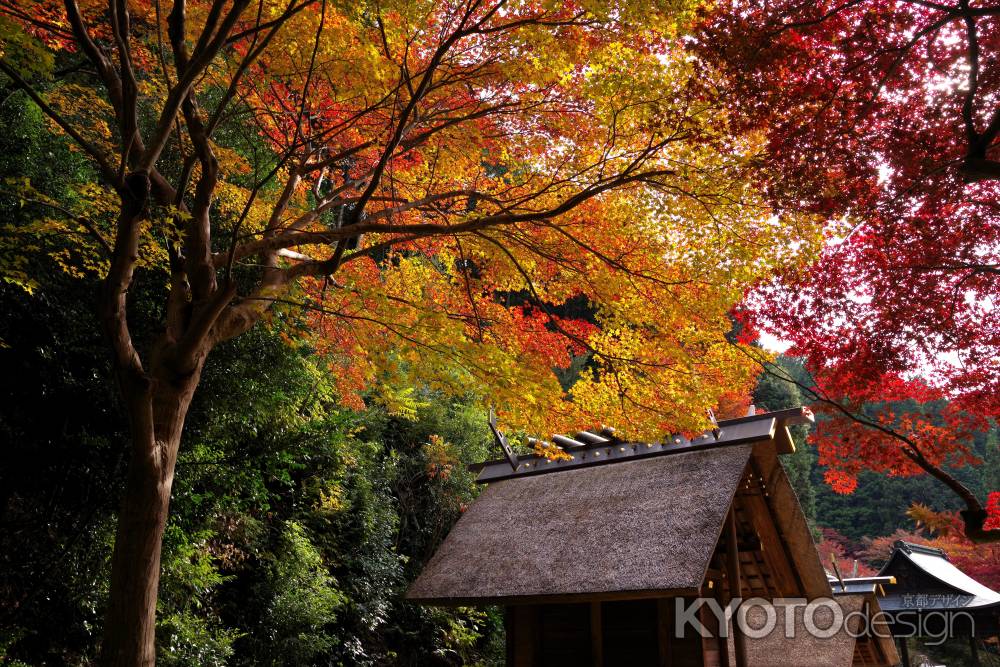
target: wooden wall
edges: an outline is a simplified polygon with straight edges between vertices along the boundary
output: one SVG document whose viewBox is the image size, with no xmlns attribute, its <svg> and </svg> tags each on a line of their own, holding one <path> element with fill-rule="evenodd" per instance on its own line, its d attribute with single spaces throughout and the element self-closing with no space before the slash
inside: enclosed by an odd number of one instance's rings
<svg viewBox="0 0 1000 667">
<path fill-rule="evenodd" d="M 691 628 L 683 638 L 674 637 L 674 598 L 563 604 L 516 605 L 507 608 L 507 639 L 508 665 L 519 667 L 614 667 L 625 665 L 640 667 L 717 667 L 719 650 L 713 638 L 708 644 Z"/>
</svg>

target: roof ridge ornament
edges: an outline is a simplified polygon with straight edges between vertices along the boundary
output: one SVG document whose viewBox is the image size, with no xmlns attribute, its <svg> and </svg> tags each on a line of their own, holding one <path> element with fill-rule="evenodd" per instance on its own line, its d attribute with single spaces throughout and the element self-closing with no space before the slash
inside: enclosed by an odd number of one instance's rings
<svg viewBox="0 0 1000 667">
<path fill-rule="evenodd" d="M 500 447 L 509 463 L 514 471 L 518 470 L 519 463 L 517 454 L 513 450 L 506 436 L 498 429 L 497 425 L 496 416 L 492 405 L 490 408 L 488 422 L 495 440 Z"/>
<path fill-rule="evenodd" d="M 711 408 L 707 409 L 709 421 L 713 424 L 712 433 L 715 440 L 719 440 L 722 432 L 713 410 Z"/>
<path fill-rule="evenodd" d="M 901 540 L 894 541 L 894 548 L 906 554 L 916 553 L 940 557 L 950 561 L 946 552 L 940 548 L 922 545 Z"/>
<path fill-rule="evenodd" d="M 600 445 L 607 444 L 612 442 L 612 437 L 607 437 L 593 433 L 589 431 L 579 431 L 574 437 L 575 440 L 590 445 Z"/>
<path fill-rule="evenodd" d="M 535 453 L 515 454 L 507 439 L 497 427 L 495 414 L 491 405 L 489 416 L 491 429 L 506 458 L 469 464 L 468 470 L 478 472 L 477 483 L 486 483 L 524 475 L 542 474 L 663 455 L 695 451 L 704 448 L 712 448 L 767 441 L 771 442 L 777 454 L 786 454 L 795 451 L 787 426 L 794 424 L 809 424 L 814 422 L 814 416 L 807 408 L 801 407 L 772 411 L 753 410 L 756 414 L 721 420 L 715 418 L 714 411 L 706 411 L 715 428 L 689 437 L 681 433 L 668 434 L 661 442 L 637 442 L 626 439 L 609 426 L 578 431 L 571 435 L 555 434 L 552 443 L 531 437 L 527 438 L 527 443 L 535 449 Z M 565 455 L 551 458 L 539 451 L 539 445 L 543 449 L 556 448 Z"/>
<path fill-rule="evenodd" d="M 563 450 L 578 449 L 585 448 L 590 443 L 559 434 L 552 435 L 552 440 L 555 444 L 560 446 Z"/>
</svg>

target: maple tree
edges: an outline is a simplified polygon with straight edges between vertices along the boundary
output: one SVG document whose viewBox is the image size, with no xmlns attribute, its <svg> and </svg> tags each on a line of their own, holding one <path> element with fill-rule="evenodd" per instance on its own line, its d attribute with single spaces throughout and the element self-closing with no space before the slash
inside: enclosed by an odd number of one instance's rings
<svg viewBox="0 0 1000 667">
<path fill-rule="evenodd" d="M 355 6 L 322 0 L 176 0 L 172 3 L 82 0 L 23 4 L 1 0 L 2 73 L 93 166 L 93 177 L 71 201 L 52 200 L 25 182 L 6 183 L 39 217 L 35 225 L 6 234 L 0 247 L 4 280 L 32 289 L 30 249 L 50 248 L 67 271 L 102 274 L 101 316 L 133 434 L 127 483 L 117 528 L 102 653 L 107 664 L 151 664 L 161 542 L 185 419 L 207 357 L 215 347 L 257 325 L 280 326 L 290 345 L 311 345 L 328 360 L 338 397 L 348 406 L 377 399 L 402 415 L 414 408 L 411 386 L 486 396 L 509 424 L 537 433 L 611 422 L 636 437 L 702 429 L 706 408 L 748 394 L 756 369 L 725 337 L 731 326 L 728 313 L 747 287 L 777 269 L 816 255 L 819 237 L 816 215 L 776 214 L 746 174 L 762 144 L 759 132 L 733 132 L 726 111 L 704 94 L 706 78 L 686 49 L 695 3 L 375 2 Z M 138 279 L 167 285 L 154 336 L 139 342 L 129 299 Z M 578 380 L 564 391 L 555 372 L 583 354 L 587 359 Z M 588 316 L 562 315 L 559 307 L 576 298 L 588 303 Z"/>
<path fill-rule="evenodd" d="M 812 376 L 809 387 L 831 420 L 820 427 L 819 450 L 831 483 L 848 492 L 862 466 L 898 476 L 929 472 L 962 498 L 966 534 L 979 541 L 1000 539 L 1000 533 L 990 529 L 988 505 L 948 473 L 949 466 L 976 462 L 969 452 L 969 433 L 1000 414 L 1000 320 L 995 312 L 1000 285 L 1000 226 L 996 145 L 1000 127 L 998 47 L 1000 43 L 1000 6 L 969 1 L 878 0 L 754 3 L 735 1 L 718 4 L 704 16 L 696 47 L 706 60 L 729 75 L 717 95 L 733 109 L 736 127 L 766 132 L 767 148 L 760 180 L 775 208 L 825 216 L 828 238 L 819 260 L 807 270 L 791 266 L 778 281 L 754 289 L 740 311 L 748 333 L 762 329 L 792 344 L 787 354 L 802 356 Z"/>
</svg>

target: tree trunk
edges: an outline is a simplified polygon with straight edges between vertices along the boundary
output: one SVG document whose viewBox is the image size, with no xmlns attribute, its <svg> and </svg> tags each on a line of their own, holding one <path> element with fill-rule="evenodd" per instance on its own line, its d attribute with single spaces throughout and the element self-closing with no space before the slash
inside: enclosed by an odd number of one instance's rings
<svg viewBox="0 0 1000 667">
<path fill-rule="evenodd" d="M 142 667 L 155 665 L 155 627 L 162 538 L 167 518 L 175 465 L 185 418 L 200 374 L 201 363 L 196 372 L 188 377 L 121 382 L 130 418 L 132 446 L 125 491 L 119 516 L 112 562 L 109 605 L 107 609 L 101 655 L 102 664 L 113 666 Z"/>
</svg>

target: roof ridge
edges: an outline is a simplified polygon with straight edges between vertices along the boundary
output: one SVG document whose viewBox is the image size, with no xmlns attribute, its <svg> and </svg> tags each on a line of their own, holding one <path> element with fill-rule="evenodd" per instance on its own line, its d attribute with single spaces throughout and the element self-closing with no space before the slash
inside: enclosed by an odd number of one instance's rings
<svg viewBox="0 0 1000 667">
<path fill-rule="evenodd" d="M 570 469 L 646 459 L 652 457 L 723 448 L 760 441 L 774 441 L 778 420 L 771 417 L 744 423 L 731 424 L 721 429 L 717 437 L 710 430 L 690 440 L 679 434 L 673 435 L 666 441 L 654 443 L 619 441 L 609 441 L 602 444 L 585 444 L 562 449 L 568 456 L 564 459 L 551 459 L 535 454 L 517 457 L 517 467 L 513 468 L 506 460 L 495 460 L 469 465 L 467 469 L 479 473 L 476 482 L 483 483 L 527 475 L 548 474 Z"/>
<path fill-rule="evenodd" d="M 901 540 L 894 541 L 894 549 L 907 554 L 914 553 L 919 553 L 943 558 L 950 561 L 946 552 L 940 548 L 912 543 Z"/>
<path fill-rule="evenodd" d="M 765 412 L 756 412 L 755 414 L 742 417 L 721 420 L 717 420 L 720 427 L 770 418 L 776 419 L 783 425 L 812 423 L 816 420 L 813 413 L 808 407 L 802 406 L 791 408 Z"/>
<path fill-rule="evenodd" d="M 528 438 L 529 443 L 554 446 L 566 454 L 564 458 L 552 459 L 534 453 L 519 455 L 505 445 L 505 439 L 496 427 L 491 415 L 490 425 L 507 458 L 474 463 L 467 466 L 470 471 L 479 473 L 477 482 L 482 483 L 531 474 L 551 473 L 563 470 L 700 450 L 731 446 L 752 442 L 767 440 L 774 441 L 777 453 L 788 453 L 795 450 L 786 427 L 792 424 L 805 424 L 814 422 L 813 412 L 808 408 L 802 406 L 771 412 L 759 412 L 742 417 L 713 422 L 713 428 L 690 438 L 681 433 L 666 434 L 661 441 L 647 442 L 627 440 L 618 436 L 615 429 L 605 426 L 600 430 L 582 430 L 570 435 L 555 434 L 551 443 L 534 438 Z"/>
</svg>

